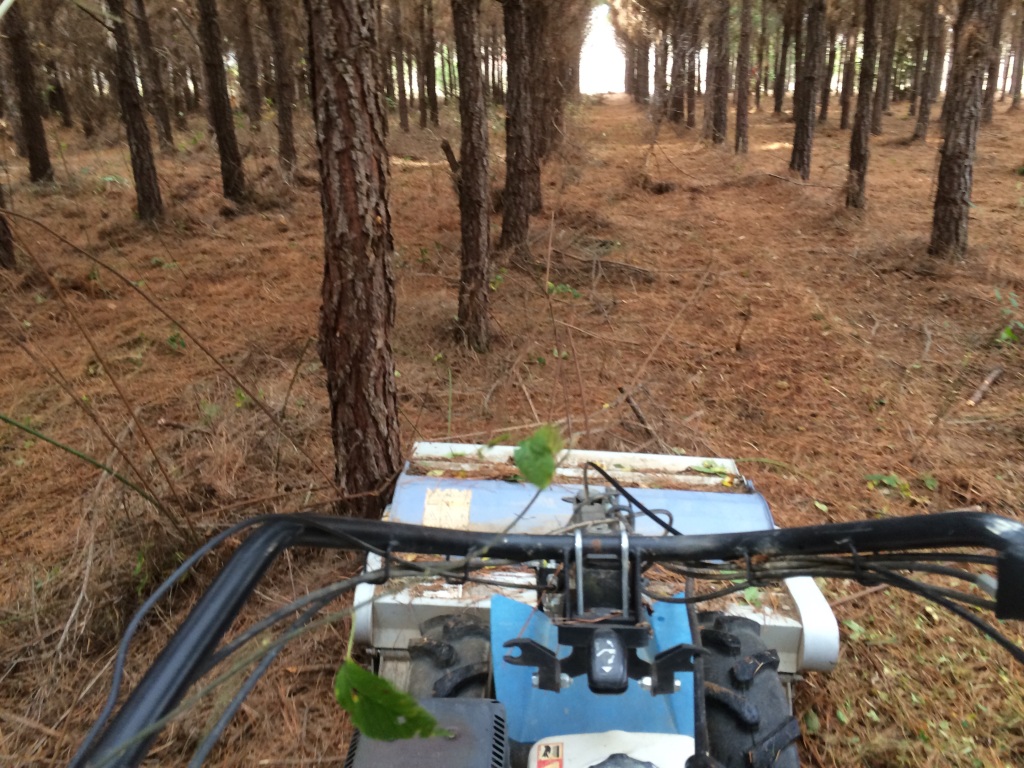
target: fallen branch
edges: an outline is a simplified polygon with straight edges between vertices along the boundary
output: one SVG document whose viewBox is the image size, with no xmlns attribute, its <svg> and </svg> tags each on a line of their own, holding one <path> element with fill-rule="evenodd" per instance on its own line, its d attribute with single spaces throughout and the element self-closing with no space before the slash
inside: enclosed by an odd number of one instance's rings
<svg viewBox="0 0 1024 768">
<path fill-rule="evenodd" d="M 1003 369 L 997 367 L 990 371 L 989 373 L 967 401 L 967 406 L 976 406 L 985 396 L 991 387 L 995 382 L 1003 374 Z"/>
<path fill-rule="evenodd" d="M 852 602 L 859 599 L 879 592 L 889 588 L 890 585 L 885 584 L 874 586 L 853 594 L 835 600 L 829 601 L 832 608 L 845 603 Z"/>
</svg>

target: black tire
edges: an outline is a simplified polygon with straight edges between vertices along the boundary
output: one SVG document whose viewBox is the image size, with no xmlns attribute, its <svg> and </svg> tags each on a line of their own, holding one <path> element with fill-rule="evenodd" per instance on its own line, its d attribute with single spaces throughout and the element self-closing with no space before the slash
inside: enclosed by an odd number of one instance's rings
<svg viewBox="0 0 1024 768">
<path fill-rule="evenodd" d="M 409 693 L 418 698 L 436 697 L 441 698 L 484 698 L 489 696 L 492 688 L 490 669 L 490 634 L 488 624 L 468 614 L 445 614 L 425 621 L 420 627 L 421 636 L 409 644 L 410 666 Z"/>
<path fill-rule="evenodd" d="M 705 697 L 710 753 L 723 768 L 799 768 L 799 756 L 795 742 L 800 736 L 799 724 L 791 714 L 788 698 L 778 673 L 779 658 L 776 650 L 767 648 L 760 636 L 760 625 L 754 620 L 717 613 L 706 613 L 699 616 L 701 642 L 704 648 L 703 661 Z"/>
</svg>

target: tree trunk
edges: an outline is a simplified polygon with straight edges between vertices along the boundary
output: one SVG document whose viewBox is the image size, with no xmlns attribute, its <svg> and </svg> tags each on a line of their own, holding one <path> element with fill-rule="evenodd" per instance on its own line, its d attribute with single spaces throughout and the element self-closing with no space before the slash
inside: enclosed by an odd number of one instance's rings
<svg viewBox="0 0 1024 768">
<path fill-rule="evenodd" d="M 539 177 L 539 165 L 531 147 L 530 127 L 531 119 L 531 106 L 529 54 L 525 0 L 504 0 L 502 7 L 508 72 L 506 124 L 506 170 L 504 191 L 502 228 L 498 247 L 499 251 L 514 251 L 514 258 L 521 263 L 528 263 L 531 259 L 528 246 L 529 214 L 533 207 L 532 190 L 540 182 L 533 182 L 533 176 Z"/>
<path fill-rule="evenodd" d="M 19 2 L 9 7 L 8 13 L 0 24 L 0 31 L 6 32 L 11 69 L 18 96 L 18 104 L 21 120 L 22 134 L 28 155 L 30 181 L 36 182 L 53 180 L 53 171 L 49 155 L 42 115 L 42 104 L 39 90 L 36 85 L 35 66 L 26 23 Z"/>
<path fill-rule="evenodd" d="M 714 12 L 710 20 L 707 87 L 705 98 L 705 111 L 704 138 L 716 144 L 725 143 L 727 132 L 728 96 L 729 86 L 729 18 L 730 4 L 728 0 L 718 0 L 714 6 Z"/>
<path fill-rule="evenodd" d="M 683 121 L 685 110 L 685 93 L 689 63 L 692 59 L 688 31 L 688 14 L 692 12 L 692 2 L 683 0 L 672 8 L 672 66 L 669 89 L 667 97 L 667 118 L 677 124 Z"/>
<path fill-rule="evenodd" d="M 429 45 L 427 36 L 426 17 L 426 5 L 425 0 L 420 0 L 417 10 L 418 14 L 418 27 L 419 35 L 418 58 L 416 70 L 417 79 L 419 110 L 419 127 L 424 130 L 428 125 L 429 102 L 427 94 L 427 76 L 426 53 Z"/>
<path fill-rule="evenodd" d="M 696 125 L 696 101 L 699 84 L 699 57 L 702 10 L 701 0 L 694 0 L 689 4 L 688 21 L 689 28 L 688 35 L 688 42 L 691 59 L 687 68 L 686 101 L 687 111 L 686 126 L 693 129 Z"/>
<path fill-rule="evenodd" d="M 792 8 L 793 2 L 789 0 L 783 11 L 783 24 L 782 39 L 780 47 L 780 55 L 773 88 L 774 106 L 773 110 L 774 114 L 781 114 L 787 85 L 788 53 L 792 39 L 794 23 Z"/>
<path fill-rule="evenodd" d="M 141 221 L 153 221 L 163 214 L 162 201 L 152 149 L 150 136 L 137 86 L 136 73 L 128 30 L 125 20 L 124 0 L 106 0 L 110 18 L 109 22 L 115 46 L 117 87 L 122 119 L 126 129 L 137 200 L 137 213 Z"/>
<path fill-rule="evenodd" d="M 921 20 L 914 38 L 914 69 L 907 116 L 915 118 L 923 80 L 923 73 L 926 38 L 925 30 L 927 25 L 928 6 L 924 4 L 921 9 Z"/>
<path fill-rule="evenodd" d="M 752 0 L 741 0 L 739 45 L 737 54 L 736 75 L 736 123 L 735 152 L 745 154 L 748 150 L 748 125 L 750 74 L 751 65 L 750 61 L 752 26 Z"/>
<path fill-rule="evenodd" d="M 946 57 L 948 41 L 947 18 L 944 11 L 937 16 L 938 22 L 937 32 L 938 34 L 938 47 L 937 51 L 935 76 L 932 81 L 931 103 L 935 103 L 938 99 L 942 91 L 943 81 L 943 71 Z"/>
<path fill-rule="evenodd" d="M 385 140 L 385 106 L 376 76 L 379 71 L 375 0 L 306 0 L 314 117 L 320 166 L 325 260 L 319 335 L 319 354 L 326 371 L 330 404 L 337 490 L 343 496 L 363 495 L 337 504 L 336 511 L 363 518 L 379 518 L 385 507 L 394 481 L 401 468 L 397 392 L 391 339 L 395 316 L 394 276 L 392 270 L 393 246 L 389 200 L 389 162 Z"/>
<path fill-rule="evenodd" d="M 627 40 L 624 49 L 624 93 L 635 101 L 637 98 L 637 75 L 636 58 L 637 54 L 636 47 Z"/>
<path fill-rule="evenodd" d="M 934 81 L 941 77 L 941 61 L 939 60 L 940 44 L 943 23 L 938 15 L 938 0 L 926 0 L 923 13 L 927 14 L 925 32 L 927 42 L 927 57 L 922 78 L 917 118 L 912 139 L 922 141 L 926 140 L 930 119 L 930 114 L 934 90 Z"/>
<path fill-rule="evenodd" d="M 261 105 L 262 99 L 260 85 L 259 70 L 252 32 L 249 10 L 249 0 L 233 0 L 238 33 L 237 63 L 239 87 L 242 93 L 244 109 L 253 130 L 259 130 L 262 113 Z"/>
<path fill-rule="evenodd" d="M 829 28 L 828 34 L 829 46 L 829 52 L 822 79 L 820 91 L 820 110 L 818 119 L 821 124 L 827 122 L 830 101 L 832 90 L 831 86 L 835 70 L 838 51 L 838 26 L 834 23 Z"/>
<path fill-rule="evenodd" d="M 16 262 L 14 248 L 13 235 L 6 215 L 0 213 L 0 268 L 12 270 L 16 268 Z M 0 209 L 7 209 L 6 193 L 0 183 Z"/>
<path fill-rule="evenodd" d="M 654 82 L 651 96 L 652 112 L 656 120 L 660 120 L 664 114 L 665 92 L 666 85 L 668 48 L 667 46 L 668 36 L 665 29 L 657 29 L 654 40 Z"/>
<path fill-rule="evenodd" d="M 72 114 L 66 92 L 55 61 L 51 60 L 46 63 L 45 69 L 47 73 L 48 85 L 48 93 L 50 100 L 50 109 L 61 116 L 63 128 L 73 128 Z"/>
<path fill-rule="evenodd" d="M 458 73 L 460 93 L 459 105 L 461 122 L 461 161 L 459 181 L 459 197 L 462 245 L 458 316 L 459 330 L 468 346 L 479 352 L 485 352 L 489 344 L 488 296 L 489 262 L 489 221 L 488 126 L 481 66 L 481 56 L 477 41 L 481 0 L 452 0 L 453 23 L 458 57 Z"/>
<path fill-rule="evenodd" d="M 860 72 L 856 112 L 851 138 L 849 166 L 846 193 L 846 207 L 850 208 L 863 209 L 866 204 L 866 177 L 870 152 L 869 148 L 872 95 L 875 75 L 874 71 L 877 47 L 876 0 L 864 0 L 863 53 Z"/>
<path fill-rule="evenodd" d="M 242 161 L 236 137 L 230 102 L 227 90 L 224 62 L 221 50 L 221 37 L 216 4 L 216 0 L 197 0 L 199 12 L 199 25 L 198 30 L 208 90 L 207 96 L 209 119 L 215 133 L 219 152 L 224 197 L 237 202 L 244 201 L 246 190 Z"/>
<path fill-rule="evenodd" d="M 641 104 L 645 104 L 649 101 L 650 95 L 650 42 L 646 35 L 641 34 L 637 42 L 636 51 L 636 78 L 637 84 L 636 101 Z"/>
<path fill-rule="evenodd" d="M 991 28 L 991 37 L 989 45 L 989 60 L 987 70 L 986 86 L 984 91 L 982 113 L 981 120 L 983 124 L 990 124 L 993 119 L 995 97 L 998 86 L 998 78 L 1001 60 L 1002 21 L 1007 7 L 1006 0 L 997 0 L 995 14 Z"/>
<path fill-rule="evenodd" d="M 281 15 L 280 0 L 262 0 L 263 9 L 267 20 L 275 78 L 275 105 L 277 113 L 278 145 L 278 154 L 279 164 L 286 180 L 290 180 L 297 165 L 297 152 L 295 143 L 293 109 L 294 85 L 292 71 L 292 58 L 288 39 Z"/>
<path fill-rule="evenodd" d="M 883 4 L 882 16 L 882 41 L 880 51 L 877 76 L 877 85 L 874 92 L 874 98 L 871 121 L 871 134 L 876 135 L 882 134 L 882 118 L 887 108 L 888 96 L 888 91 L 892 70 L 899 16 L 899 0 L 880 0 Z"/>
<path fill-rule="evenodd" d="M 794 112 L 795 127 L 790 169 L 799 172 L 802 179 L 807 180 L 810 176 L 817 93 L 819 88 L 819 80 L 825 53 L 825 0 L 811 0 L 808 8 L 807 31 L 804 48 L 804 55 L 800 71 L 800 79 L 798 83 L 799 98 L 795 98 L 796 108 Z"/>
<path fill-rule="evenodd" d="M 929 253 L 939 257 L 961 260 L 966 254 L 968 243 L 968 224 L 973 176 L 973 164 L 982 103 L 982 85 L 986 69 L 997 0 L 961 0 L 955 32 L 954 56 L 947 86 L 947 108 L 940 162 Z"/>
<path fill-rule="evenodd" d="M 430 123 L 435 127 L 439 125 L 439 110 L 437 96 L 435 53 L 436 47 L 434 33 L 433 0 L 425 0 L 425 33 L 423 43 L 424 47 L 422 52 L 426 77 L 426 90 L 429 109 Z"/>
<path fill-rule="evenodd" d="M 854 85 L 856 81 L 856 63 L 858 28 L 857 6 L 855 6 L 853 18 L 846 39 L 846 57 L 843 72 L 843 79 L 840 97 L 840 129 L 848 129 L 850 125 L 850 116 L 853 99 Z"/>
<path fill-rule="evenodd" d="M 401 3 L 394 0 L 391 4 L 391 18 L 394 35 L 393 47 L 396 67 L 396 82 L 398 101 L 399 123 L 402 132 L 409 132 L 408 102 L 404 72 L 404 44 L 401 13 Z"/>
<path fill-rule="evenodd" d="M 0 48 L 0 75 L 7 86 L 4 90 L 4 105 L 5 119 L 13 135 L 15 150 L 18 156 L 22 158 L 28 157 L 28 150 L 23 129 L 19 104 L 20 92 L 13 74 L 13 68 L 11 61 L 10 45 Z M 0 24 L 0 34 L 4 31 L 2 24 Z"/>
<path fill-rule="evenodd" d="M 146 100 L 149 104 L 155 119 L 159 144 L 163 150 L 173 149 L 173 139 L 170 115 L 162 80 L 161 69 L 156 47 L 154 44 L 144 0 L 134 0 L 134 19 L 139 42 L 140 59 Z"/>
<path fill-rule="evenodd" d="M 1024 79 L 1024 0 L 1020 1 L 1016 13 L 1016 29 L 1014 37 L 1014 60 L 1012 72 L 1011 99 L 1011 110 L 1015 111 L 1020 108 L 1022 95 L 1022 79 Z"/>
<path fill-rule="evenodd" d="M 761 112 L 761 96 L 763 88 L 766 86 L 765 67 L 768 34 L 767 17 L 767 0 L 761 0 L 760 7 L 760 33 L 758 41 L 757 53 L 755 89 L 755 108 L 757 112 Z"/>
</svg>

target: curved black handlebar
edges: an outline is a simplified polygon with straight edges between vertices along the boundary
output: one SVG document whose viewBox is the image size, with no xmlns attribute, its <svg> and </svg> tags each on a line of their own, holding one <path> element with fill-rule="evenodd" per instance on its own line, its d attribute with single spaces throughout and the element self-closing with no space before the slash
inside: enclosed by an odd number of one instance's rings
<svg viewBox="0 0 1024 768">
<path fill-rule="evenodd" d="M 295 546 L 473 557 L 485 556 L 520 561 L 558 558 L 573 547 L 573 535 L 533 535 L 460 531 L 412 525 L 304 514 L 268 517 L 245 540 L 191 612 L 104 732 L 75 756 L 71 766 L 102 765 L 130 766 L 140 763 L 157 734 L 151 727 L 169 713 L 206 669 L 207 662 L 265 572 L 283 550 Z M 1024 525 L 995 515 L 977 512 L 950 512 L 940 514 L 753 532 L 630 539 L 630 549 L 647 561 L 691 562 L 760 556 L 777 557 L 981 547 L 998 552 L 997 617 L 1024 620 Z M 583 536 L 584 554 L 618 552 L 622 542 L 618 536 Z"/>
</svg>

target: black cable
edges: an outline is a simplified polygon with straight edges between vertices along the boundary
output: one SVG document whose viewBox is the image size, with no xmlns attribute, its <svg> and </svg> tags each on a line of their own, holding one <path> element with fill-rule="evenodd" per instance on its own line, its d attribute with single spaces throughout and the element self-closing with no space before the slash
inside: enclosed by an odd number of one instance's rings
<svg viewBox="0 0 1024 768">
<path fill-rule="evenodd" d="M 265 673 L 284 646 L 280 646 L 265 655 L 256 668 L 243 683 L 194 753 L 187 768 L 200 768 L 245 700 Z M 307 609 L 288 629 L 289 634 L 302 627 L 326 605 L 332 598 L 322 598 Z"/>
<path fill-rule="evenodd" d="M 587 461 L 585 467 L 593 467 L 615 490 L 637 507 L 641 511 L 670 534 L 680 536 L 684 535 L 670 524 L 663 521 L 632 495 L 625 488 L 600 466 L 593 462 Z"/>
<path fill-rule="evenodd" d="M 116 705 L 124 672 L 129 646 L 143 619 L 156 604 L 199 560 L 230 537 L 241 531 L 266 521 L 272 516 L 259 516 L 240 522 L 210 539 L 185 560 L 150 596 L 136 612 L 129 623 L 119 644 L 112 673 L 110 692 L 97 720 L 90 729 L 71 762 L 72 766 L 79 764 L 80 757 L 84 755 L 107 723 Z"/>
</svg>

